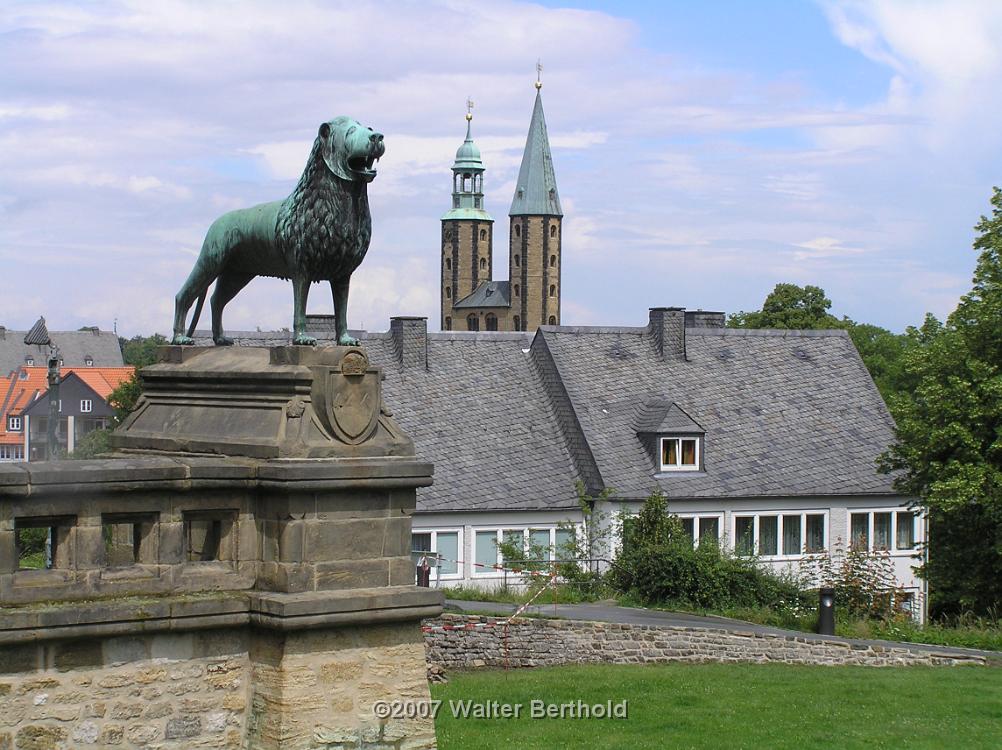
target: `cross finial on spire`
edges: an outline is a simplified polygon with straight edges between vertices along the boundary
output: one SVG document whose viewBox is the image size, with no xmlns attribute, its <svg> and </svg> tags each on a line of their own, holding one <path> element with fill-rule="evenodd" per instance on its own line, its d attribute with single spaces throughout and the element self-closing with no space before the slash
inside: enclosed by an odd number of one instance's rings
<svg viewBox="0 0 1002 750">
<path fill-rule="evenodd" d="M 467 110 L 466 118 L 468 122 L 473 119 L 472 110 L 474 106 L 474 102 L 469 96 L 466 102 Z"/>
<path fill-rule="evenodd" d="M 535 82 L 535 86 L 538 90 L 542 88 L 541 75 L 543 68 L 542 64 L 540 59 L 537 59 L 536 67 L 537 75 L 537 81 Z"/>
</svg>

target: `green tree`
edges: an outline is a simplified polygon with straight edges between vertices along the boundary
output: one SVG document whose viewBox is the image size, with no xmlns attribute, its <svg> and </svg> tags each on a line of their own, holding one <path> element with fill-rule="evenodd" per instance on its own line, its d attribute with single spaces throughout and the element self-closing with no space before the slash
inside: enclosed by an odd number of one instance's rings
<svg viewBox="0 0 1002 750">
<path fill-rule="evenodd" d="M 809 329 L 845 328 L 847 324 L 828 312 L 832 304 L 822 288 L 810 285 L 802 287 L 788 283 L 780 283 L 768 294 L 761 310 L 749 312 L 741 311 L 728 317 L 728 326 L 743 328 Z"/>
<path fill-rule="evenodd" d="M 150 336 L 135 336 L 130 339 L 119 337 L 120 346 L 125 364 L 141 368 L 156 362 L 156 347 L 167 344 L 167 339 L 158 333 Z"/>
<path fill-rule="evenodd" d="M 943 325 L 930 315 L 920 329 L 909 330 L 909 338 L 920 345 L 906 347 L 902 366 L 908 386 L 893 399 L 897 441 L 883 458 L 883 469 L 900 471 L 895 483 L 900 491 L 919 497 L 929 514 L 928 562 L 922 569 L 930 584 L 933 614 L 950 614 L 966 611 L 985 613 L 1002 607 L 1002 190 L 994 188 L 991 217 L 982 217 L 975 230 L 980 233 L 973 246 L 980 252 L 971 289 Z"/>
</svg>

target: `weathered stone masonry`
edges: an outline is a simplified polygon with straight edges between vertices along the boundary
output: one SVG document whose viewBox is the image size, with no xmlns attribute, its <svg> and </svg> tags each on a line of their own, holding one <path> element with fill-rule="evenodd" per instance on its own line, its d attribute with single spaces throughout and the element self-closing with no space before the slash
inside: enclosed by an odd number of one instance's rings
<svg viewBox="0 0 1002 750">
<path fill-rule="evenodd" d="M 497 618 L 457 615 L 444 615 L 426 625 L 494 622 L 497 626 L 459 630 L 426 632 L 425 639 L 428 661 L 449 669 L 465 669 L 487 667 L 535 667 L 565 664 L 601 663 L 624 664 L 728 662 L 828 665 L 886 666 L 986 664 L 983 656 L 938 652 L 935 647 L 895 648 L 792 636 L 762 635 L 754 632 L 521 618 L 514 621 L 506 629 Z"/>
</svg>

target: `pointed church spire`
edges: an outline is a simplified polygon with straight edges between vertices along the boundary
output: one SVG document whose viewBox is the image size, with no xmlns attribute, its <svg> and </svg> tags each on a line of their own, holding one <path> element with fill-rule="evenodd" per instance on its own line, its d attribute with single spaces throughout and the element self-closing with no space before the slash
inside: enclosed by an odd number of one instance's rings
<svg viewBox="0 0 1002 750">
<path fill-rule="evenodd" d="M 562 216 L 541 98 L 542 83 L 539 77 L 542 67 L 537 62 L 537 80 L 535 84 L 537 91 L 528 134 L 509 215 L 513 216 L 522 215 Z"/>
</svg>

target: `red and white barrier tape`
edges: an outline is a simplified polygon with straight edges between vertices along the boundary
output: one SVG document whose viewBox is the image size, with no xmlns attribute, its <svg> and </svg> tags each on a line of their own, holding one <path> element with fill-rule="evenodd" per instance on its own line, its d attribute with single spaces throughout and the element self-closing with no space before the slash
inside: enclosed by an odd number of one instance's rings
<svg viewBox="0 0 1002 750">
<path fill-rule="evenodd" d="M 514 613 L 505 620 L 498 620 L 487 622 L 467 623 L 455 625 L 422 626 L 422 632 L 443 632 L 465 630 L 472 630 L 480 628 L 489 628 L 509 625 L 524 613 L 532 603 L 556 582 L 558 575 L 552 574 L 548 582 L 543 586 L 526 602 L 518 607 Z"/>
<path fill-rule="evenodd" d="M 540 571 L 528 570 L 520 568 L 507 567 L 503 565 L 472 562 L 468 563 L 473 567 L 484 569 L 490 569 L 500 571 L 506 571 L 517 574 L 528 575 L 535 577 L 549 577 L 551 573 L 544 571 Z M 466 565 L 467 561 L 451 559 L 429 554 L 423 556 L 426 558 L 436 560 L 440 562 L 450 562 L 459 565 Z"/>
</svg>

